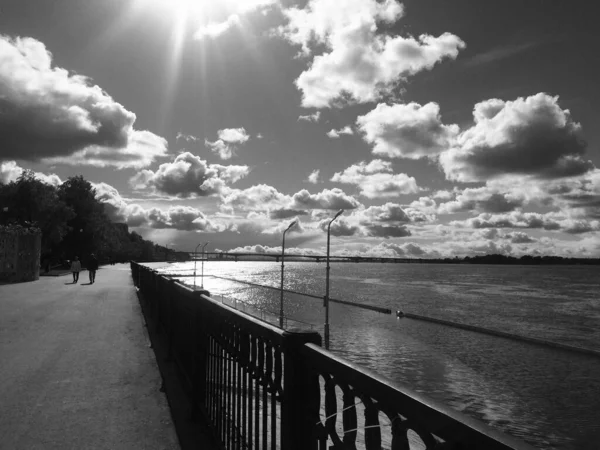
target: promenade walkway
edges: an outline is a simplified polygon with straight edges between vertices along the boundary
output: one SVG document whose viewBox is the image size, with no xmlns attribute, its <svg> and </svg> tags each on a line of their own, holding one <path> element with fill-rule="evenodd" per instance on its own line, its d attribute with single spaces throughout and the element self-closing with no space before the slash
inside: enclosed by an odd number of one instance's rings
<svg viewBox="0 0 600 450">
<path fill-rule="evenodd" d="M 95 284 L 89 285 L 87 272 L 82 272 L 78 284 L 71 284 L 72 276 L 44 277 L 35 282 L 0 285 L 0 449 L 179 449 L 180 446 L 165 395 L 159 391 L 161 379 L 154 354 L 150 346 L 139 304 L 128 265 L 115 265 L 100 268 Z"/>
</svg>

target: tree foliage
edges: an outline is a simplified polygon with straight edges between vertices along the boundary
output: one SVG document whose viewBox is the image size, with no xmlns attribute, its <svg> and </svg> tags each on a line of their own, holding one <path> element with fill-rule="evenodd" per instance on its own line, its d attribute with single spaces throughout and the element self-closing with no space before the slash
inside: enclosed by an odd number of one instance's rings
<svg viewBox="0 0 600 450">
<path fill-rule="evenodd" d="M 32 171 L 25 171 L 17 180 L 7 184 L 0 183 L 0 225 L 15 227 L 38 227 L 42 233 L 42 261 L 58 262 L 78 256 L 85 258 L 93 252 L 102 260 L 155 260 L 155 244 L 142 238 L 138 233 L 128 231 L 127 225 L 111 222 L 104 210 L 104 205 L 96 197 L 96 193 L 92 185 L 81 176 L 71 177 L 57 187 L 36 179 Z"/>
</svg>

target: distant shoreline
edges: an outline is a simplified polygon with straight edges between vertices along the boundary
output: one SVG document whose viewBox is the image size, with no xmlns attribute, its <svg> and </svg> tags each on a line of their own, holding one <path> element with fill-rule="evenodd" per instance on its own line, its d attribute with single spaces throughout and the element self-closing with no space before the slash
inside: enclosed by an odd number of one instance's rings
<svg viewBox="0 0 600 450">
<path fill-rule="evenodd" d="M 556 256 L 534 256 L 526 255 L 518 258 L 510 256 L 492 254 L 494 255 L 489 255 L 458 258 L 439 258 L 435 259 L 423 258 L 408 258 L 404 257 L 392 258 L 387 257 L 335 256 L 330 257 L 330 263 L 384 263 L 407 264 L 481 264 L 504 265 L 600 265 L 600 258 L 567 258 Z M 222 257 L 215 254 L 207 255 L 207 261 L 277 261 L 282 255 L 272 254 L 240 254 L 223 252 Z M 285 255 L 285 262 L 314 262 L 325 263 L 326 256 L 306 255 Z"/>
</svg>

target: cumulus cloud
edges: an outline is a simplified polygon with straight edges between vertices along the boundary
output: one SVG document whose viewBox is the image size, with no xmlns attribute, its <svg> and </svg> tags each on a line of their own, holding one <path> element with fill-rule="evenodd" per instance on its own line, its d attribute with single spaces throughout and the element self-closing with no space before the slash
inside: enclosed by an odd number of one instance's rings
<svg viewBox="0 0 600 450">
<path fill-rule="evenodd" d="M 0 164 L 0 183 L 7 184 L 16 181 L 22 174 L 24 170 L 22 167 L 18 166 L 15 161 L 8 161 Z M 35 178 L 47 184 L 55 186 L 58 186 L 63 183 L 59 176 L 55 174 L 46 174 L 39 172 L 34 172 Z"/>
<path fill-rule="evenodd" d="M 280 193 L 276 188 L 261 183 L 242 190 L 238 189 L 230 189 L 223 192 L 221 198 L 222 206 L 226 208 L 238 208 L 242 210 L 274 210 L 284 208 L 289 209 L 292 201 L 290 196 Z"/>
<path fill-rule="evenodd" d="M 394 175 L 391 163 L 386 161 L 376 159 L 368 163 L 362 161 L 347 168 L 342 172 L 335 173 L 330 181 L 356 185 L 360 190 L 360 194 L 368 198 L 387 198 L 394 197 L 405 194 L 416 193 L 419 189 L 415 179 L 403 173 Z"/>
<path fill-rule="evenodd" d="M 209 164 L 200 158 L 188 152 L 184 152 L 177 156 L 173 162 L 161 164 L 156 171 L 146 170 L 141 171 L 130 180 L 131 186 L 138 190 L 152 189 L 158 192 L 183 198 L 208 196 L 222 193 L 229 184 L 234 183 L 249 174 L 249 167 L 240 165 L 229 165 Z"/>
<path fill-rule="evenodd" d="M 334 139 L 338 138 L 342 135 L 352 135 L 355 133 L 354 132 L 350 126 L 346 126 L 338 130 L 333 129 L 326 133 L 326 135 L 330 138 L 334 138 Z"/>
<path fill-rule="evenodd" d="M 342 251 L 335 252 L 337 255 L 346 256 L 380 257 L 391 258 L 436 258 L 442 256 L 438 251 L 427 247 L 417 243 L 409 242 L 400 244 L 392 242 L 382 242 L 376 245 L 368 245 L 362 244 L 356 248 L 348 248 Z"/>
<path fill-rule="evenodd" d="M 270 220 L 280 220 L 308 214 L 314 210 L 327 210 L 354 209 L 362 206 L 355 198 L 346 194 L 341 189 L 327 189 L 313 194 L 306 190 L 302 190 L 292 195 L 283 194 L 273 187 L 265 184 L 243 189 L 227 189 L 221 196 L 221 210 L 228 210 L 232 212 L 236 209 L 242 211 L 248 211 L 264 213 Z"/>
<path fill-rule="evenodd" d="M 319 180 L 320 170 L 318 169 L 314 170 L 309 174 L 309 175 L 306 181 L 312 184 L 318 184 L 319 182 Z"/>
<path fill-rule="evenodd" d="M 202 26 L 195 31 L 194 36 L 195 39 L 200 40 L 207 38 L 214 38 L 218 37 L 226 32 L 231 28 L 240 24 L 240 16 L 237 14 L 232 14 L 223 21 L 221 22 L 212 22 Z"/>
<path fill-rule="evenodd" d="M 391 25 L 398 21 L 404 14 L 403 6 L 394 0 L 379 1 L 373 0 L 345 0 L 341 6 L 339 0 L 310 0 L 303 9 L 295 7 L 282 10 L 289 23 L 279 29 L 280 34 L 293 44 L 301 46 L 304 56 L 312 56 L 309 68 L 300 75 L 296 82 L 303 95 L 302 106 L 321 108 L 330 106 L 337 101 L 344 99 L 361 103 L 374 101 L 383 94 L 388 93 L 402 80 L 423 70 L 430 69 L 444 58 L 455 58 L 465 45 L 461 39 L 449 32 L 436 37 L 424 34 L 417 38 L 410 36 L 404 37 L 378 33 L 381 25 Z"/>
<path fill-rule="evenodd" d="M 559 219 L 554 213 L 541 214 L 543 213 L 532 213 L 516 211 L 506 214 L 497 214 L 483 213 L 474 218 L 470 218 L 464 221 L 456 221 L 450 222 L 450 225 L 463 226 L 479 229 L 482 228 L 522 228 L 552 230 L 559 230 L 561 226 Z"/>
<path fill-rule="evenodd" d="M 330 229 L 331 235 L 339 237 L 342 236 L 352 236 L 360 234 L 361 229 L 358 225 L 350 223 L 350 222 L 342 218 L 332 223 Z M 327 231 L 328 226 L 331 221 L 331 218 L 327 218 L 319 223 L 319 228 L 323 231 Z"/>
<path fill-rule="evenodd" d="M 36 161 L 47 159 L 54 162 L 66 162 L 75 161 L 79 164 L 125 168 L 138 168 L 146 166 L 167 153 L 167 144 L 164 139 L 147 131 L 138 131 L 133 128 L 136 116 L 114 100 L 98 86 L 82 75 L 71 74 L 65 69 L 52 66 L 52 56 L 43 43 L 33 38 L 12 38 L 0 35 L 0 84 L 3 88 L 0 100 L 0 134 L 3 138 L 3 144 L 0 150 L 0 158 Z"/>
<path fill-rule="evenodd" d="M 468 212 L 472 211 L 494 213 L 504 213 L 513 211 L 523 207 L 525 201 L 525 197 L 517 192 L 509 191 L 502 192 L 486 186 L 478 188 L 468 188 L 457 194 L 454 200 L 439 204 L 438 212 L 442 214 L 452 214 L 462 212 Z"/>
<path fill-rule="evenodd" d="M 308 191 L 304 189 L 294 194 L 292 197 L 294 207 L 301 209 L 327 209 L 331 210 L 348 209 L 353 209 L 359 207 L 360 203 L 353 197 L 346 194 L 341 189 L 335 188 L 330 190 L 326 189 L 316 194 L 312 194 Z"/>
<path fill-rule="evenodd" d="M 151 228 L 170 228 L 185 231 L 222 231 L 222 229 L 209 220 L 201 211 L 195 208 L 187 206 L 174 206 L 165 211 L 158 208 L 152 208 L 147 211 L 148 225 Z"/>
<path fill-rule="evenodd" d="M 226 1 L 215 3 L 219 11 L 225 18 L 220 21 L 215 21 L 211 20 L 199 26 L 194 34 L 194 38 L 198 40 L 208 39 L 213 39 L 217 38 L 241 22 L 243 15 L 254 11 L 262 11 L 271 6 L 277 4 L 278 0 L 245 0 L 240 2 L 230 2 Z M 202 10 L 199 14 L 205 15 L 206 11 Z M 202 8 L 201 2 L 196 8 Z"/>
<path fill-rule="evenodd" d="M 219 139 L 213 142 L 205 140 L 205 145 L 214 153 L 218 154 L 221 159 L 229 159 L 233 156 L 234 152 L 238 147 L 237 144 L 242 144 L 248 141 L 250 137 L 243 126 L 242 128 L 233 128 L 223 129 L 218 131 L 218 137 Z"/>
<path fill-rule="evenodd" d="M 362 211 L 362 215 L 371 220 L 382 222 L 400 222 L 404 223 L 412 221 L 407 214 L 402 207 L 398 204 L 387 202 L 389 203 L 379 206 L 371 206 Z"/>
<path fill-rule="evenodd" d="M 365 227 L 368 231 L 368 236 L 375 237 L 395 238 L 402 237 L 410 236 L 411 234 L 410 230 L 406 226 L 402 225 L 383 225 L 376 224 L 372 225 L 369 225 Z"/>
<path fill-rule="evenodd" d="M 508 233 L 501 237 L 505 238 L 503 239 L 508 239 L 511 243 L 516 244 L 523 244 L 536 242 L 537 240 L 533 238 L 526 233 L 522 232 L 511 232 L 513 233 Z"/>
<path fill-rule="evenodd" d="M 226 227 L 211 220 L 201 211 L 193 207 L 177 205 L 164 209 L 156 207 L 146 208 L 134 203 L 130 203 L 120 195 L 117 189 L 110 185 L 103 183 L 92 183 L 96 193 L 96 198 L 103 203 L 105 212 L 113 222 L 125 223 L 133 227 L 142 227 L 158 229 L 174 229 L 182 231 L 223 231 Z"/>
<path fill-rule="evenodd" d="M 582 159 L 587 147 L 581 136 L 581 126 L 571 119 L 569 110 L 563 110 L 558 103 L 558 97 L 552 97 L 542 92 L 530 97 L 507 101 L 492 99 L 476 104 L 473 112 L 475 125 L 461 133 L 454 147 L 440 155 L 440 164 L 448 179 L 463 182 L 483 181 L 500 178 L 510 175 L 524 175 L 539 179 L 550 179 L 584 174 L 594 168 L 592 162 Z"/>
<path fill-rule="evenodd" d="M 129 136 L 129 144 L 124 148 L 112 148 L 95 146 L 91 146 L 67 156 L 59 156 L 42 159 L 46 164 L 62 164 L 75 166 L 88 165 L 98 167 L 115 167 L 119 169 L 141 169 L 150 165 L 157 159 L 163 157 L 167 152 L 167 140 L 148 131 L 134 131 Z"/>
<path fill-rule="evenodd" d="M 320 118 L 321 113 L 320 111 L 316 111 L 315 113 L 307 115 L 300 115 L 298 118 L 299 121 L 318 122 Z"/>
<path fill-rule="evenodd" d="M 441 120 L 438 104 L 431 102 L 422 106 L 414 102 L 407 104 L 399 104 L 389 105 L 381 103 L 374 109 L 365 115 L 358 117 L 356 121 L 365 141 L 373 145 L 373 153 L 392 158 L 396 157 L 414 159 L 436 155 L 449 148 L 454 139 L 459 134 L 459 127 L 455 125 L 444 125 Z"/>
</svg>

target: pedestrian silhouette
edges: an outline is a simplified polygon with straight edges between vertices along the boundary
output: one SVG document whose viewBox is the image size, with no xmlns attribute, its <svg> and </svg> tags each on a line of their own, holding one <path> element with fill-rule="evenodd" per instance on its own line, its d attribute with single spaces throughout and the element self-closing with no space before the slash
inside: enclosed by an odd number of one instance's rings
<svg viewBox="0 0 600 450">
<path fill-rule="evenodd" d="M 81 270 L 81 263 L 79 260 L 78 256 L 75 256 L 75 257 L 71 264 L 71 271 L 73 275 L 73 282 L 74 284 L 78 282 L 79 277 L 79 273 Z"/>
<path fill-rule="evenodd" d="M 92 285 L 95 281 L 96 276 L 96 272 L 98 268 L 98 261 L 93 252 L 90 256 L 87 266 L 89 274 L 89 281 Z"/>
</svg>

